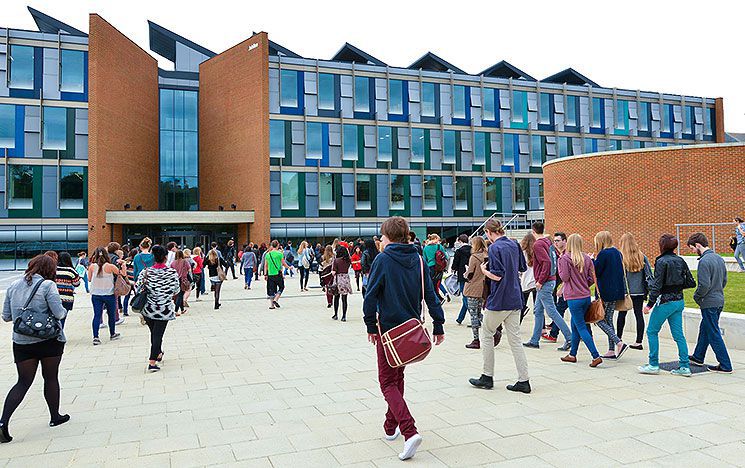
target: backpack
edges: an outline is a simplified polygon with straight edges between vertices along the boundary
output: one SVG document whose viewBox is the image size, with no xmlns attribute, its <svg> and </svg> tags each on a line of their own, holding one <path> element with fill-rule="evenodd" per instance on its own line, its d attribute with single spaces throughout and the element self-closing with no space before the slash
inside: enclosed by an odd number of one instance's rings
<svg viewBox="0 0 745 468">
<path fill-rule="evenodd" d="M 447 268 L 447 258 L 443 250 L 438 249 L 435 253 L 435 263 L 433 267 L 436 272 L 444 272 Z"/>
<path fill-rule="evenodd" d="M 36 283 L 27 299 L 21 309 L 21 313 L 16 319 L 14 323 L 13 329 L 15 333 L 26 336 L 44 340 L 53 339 L 60 335 L 62 329 L 58 320 L 51 312 L 47 306 L 42 310 L 29 309 L 31 301 L 45 280 L 41 280 Z"/>
<path fill-rule="evenodd" d="M 549 276 L 555 276 L 557 273 L 557 263 L 558 257 L 557 252 L 554 246 L 552 244 L 549 249 L 549 255 L 551 263 Z"/>
</svg>

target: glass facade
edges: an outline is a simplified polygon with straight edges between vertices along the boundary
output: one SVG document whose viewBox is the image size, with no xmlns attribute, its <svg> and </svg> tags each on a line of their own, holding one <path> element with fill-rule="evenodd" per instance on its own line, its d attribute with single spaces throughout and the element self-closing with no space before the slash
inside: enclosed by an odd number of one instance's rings
<svg viewBox="0 0 745 468">
<path fill-rule="evenodd" d="M 34 47 L 17 45 L 10 45 L 10 87 L 17 89 L 34 89 Z"/>
<path fill-rule="evenodd" d="M 0 148 L 14 148 L 15 144 L 15 105 L 9 104 L 0 104 Z"/>
<path fill-rule="evenodd" d="M 299 174 L 294 172 L 283 172 L 281 180 L 281 208 L 284 210 L 297 210 L 299 207 Z"/>
<path fill-rule="evenodd" d="M 60 193 L 60 209 L 84 209 L 84 185 L 85 179 L 83 167 L 63 166 L 60 169 L 59 187 Z"/>
<path fill-rule="evenodd" d="M 335 110 L 336 97 L 335 79 L 333 74 L 324 73 L 320 73 L 318 77 L 318 108 L 322 110 Z"/>
<path fill-rule="evenodd" d="M 160 92 L 160 155 L 159 166 L 160 170 L 159 205 L 161 210 L 180 211 L 199 210 L 198 187 L 199 183 L 198 158 L 198 92 L 163 88 Z"/>
<path fill-rule="evenodd" d="M 429 82 L 424 82 L 426 83 L 422 83 L 421 102 L 421 112 L 423 117 L 429 117 L 433 118 L 436 117 L 436 98 L 437 84 Z"/>
<path fill-rule="evenodd" d="M 372 179 L 371 175 L 363 174 L 358 174 L 356 177 L 356 191 L 355 208 L 358 210 L 370 210 L 372 201 Z"/>
<path fill-rule="evenodd" d="M 61 63 L 60 68 L 61 73 L 60 80 L 60 91 L 80 93 L 84 92 L 85 68 L 84 59 L 85 55 L 83 51 L 62 49 L 60 53 L 60 59 Z"/>
<path fill-rule="evenodd" d="M 33 167 L 26 165 L 9 166 L 9 180 L 8 209 L 33 209 L 34 189 L 34 180 Z"/>
<path fill-rule="evenodd" d="M 60 107 L 50 107 L 44 106 L 42 110 L 42 148 L 48 150 L 65 150 L 67 139 L 67 109 Z"/>
<path fill-rule="evenodd" d="M 336 208 L 335 197 L 335 193 L 334 174 L 330 173 L 321 173 L 319 176 L 319 208 L 322 210 L 332 210 Z"/>
<path fill-rule="evenodd" d="M 281 92 L 280 97 L 280 104 L 284 107 L 298 107 L 298 72 L 290 70 L 281 70 L 281 79 L 280 88 Z"/>
</svg>

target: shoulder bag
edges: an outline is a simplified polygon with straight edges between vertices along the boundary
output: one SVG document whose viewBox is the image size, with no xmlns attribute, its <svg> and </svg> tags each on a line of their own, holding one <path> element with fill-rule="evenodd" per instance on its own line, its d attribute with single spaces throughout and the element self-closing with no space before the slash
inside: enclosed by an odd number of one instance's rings
<svg viewBox="0 0 745 468">
<path fill-rule="evenodd" d="M 120 275 L 122 274 L 116 272 L 114 282 L 114 294 L 117 296 L 127 296 L 131 290 L 131 286 L 128 280 L 125 275 Z"/>
<path fill-rule="evenodd" d="M 58 319 L 51 314 L 47 307 L 43 310 L 35 310 L 29 308 L 31 301 L 44 281 L 43 279 L 35 284 L 30 295 L 21 309 L 21 313 L 14 323 L 14 333 L 43 340 L 53 339 L 60 335 L 61 331 L 61 327 Z"/>
<path fill-rule="evenodd" d="M 227 276 L 225 270 L 222 265 L 220 261 L 220 257 L 217 260 L 217 265 L 216 269 L 218 278 L 221 282 L 226 280 Z"/>
<path fill-rule="evenodd" d="M 621 311 L 626 311 L 633 310 L 633 302 L 630 294 L 630 290 L 627 278 L 627 273 L 624 267 L 624 281 L 625 279 L 626 292 L 623 300 L 616 301 L 616 310 Z"/>
<path fill-rule="evenodd" d="M 594 279 L 597 293 L 597 298 L 592 301 L 589 306 L 585 314 L 585 323 L 596 323 L 604 319 L 605 317 L 604 303 L 600 297 L 599 287 L 596 275 L 593 274 Z"/>
<path fill-rule="evenodd" d="M 140 313 L 145 307 L 147 303 L 148 294 L 147 289 L 148 267 L 144 271 L 144 275 L 143 284 L 140 292 L 136 293 L 129 303 L 129 307 L 136 313 Z"/>
<path fill-rule="evenodd" d="M 412 318 L 382 334 L 378 318 L 378 329 L 382 346 L 388 365 L 393 368 L 399 368 L 423 360 L 430 352 L 432 348 L 432 339 L 424 324 L 426 302 L 424 298 L 424 267 L 422 258 L 420 256 L 420 268 L 422 295 L 422 313 L 420 318 Z"/>
</svg>

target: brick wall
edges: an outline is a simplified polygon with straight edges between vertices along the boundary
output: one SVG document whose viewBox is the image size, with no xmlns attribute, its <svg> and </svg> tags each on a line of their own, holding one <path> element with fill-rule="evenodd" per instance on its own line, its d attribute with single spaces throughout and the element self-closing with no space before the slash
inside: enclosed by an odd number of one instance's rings
<svg viewBox="0 0 745 468">
<path fill-rule="evenodd" d="M 593 237 L 599 230 L 609 230 L 616 241 L 625 232 L 633 233 L 651 260 L 659 254 L 658 239 L 662 233 L 675 234 L 675 224 L 685 223 L 730 222 L 736 216 L 745 217 L 745 193 L 742 189 L 742 175 L 745 171 L 745 144 L 740 143 L 627 151 L 558 160 L 544 165 L 545 216 L 548 230 L 581 233 L 587 251 L 593 250 Z M 720 227 L 715 230 L 717 250 L 731 252 L 727 244 L 728 238 L 734 231 L 734 225 Z M 692 232 L 702 231 L 712 240 L 712 228 L 688 228 L 681 232 L 682 243 L 681 252 L 685 250 L 685 241 Z"/>
<path fill-rule="evenodd" d="M 121 210 L 127 202 L 133 211 L 137 205 L 142 205 L 144 210 L 158 210 L 158 163 L 159 131 L 157 61 L 98 15 L 91 13 L 89 29 L 89 164 L 88 187 L 89 250 L 107 243 L 112 239 L 121 241 L 121 226 L 114 227 L 105 223 L 105 210 Z"/>
<path fill-rule="evenodd" d="M 220 54 L 200 64 L 199 121 L 199 134 L 200 208 L 207 210 L 216 210 L 221 204 L 228 211 L 231 204 L 236 204 L 238 210 L 254 210 L 255 222 L 250 225 L 250 240 L 256 242 L 268 242 L 270 234 L 269 136 L 268 35 L 261 32 Z M 242 244 L 246 235 L 245 225 L 239 225 L 237 242 Z"/>
</svg>

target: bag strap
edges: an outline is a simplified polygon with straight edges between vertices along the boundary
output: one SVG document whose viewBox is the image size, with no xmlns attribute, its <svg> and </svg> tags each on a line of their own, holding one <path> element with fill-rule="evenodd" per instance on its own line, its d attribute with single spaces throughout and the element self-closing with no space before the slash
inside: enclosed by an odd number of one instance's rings
<svg viewBox="0 0 745 468">
<path fill-rule="evenodd" d="M 42 279 L 35 284 L 30 295 L 25 302 L 24 307 L 23 305 L 22 310 L 26 310 L 28 308 L 31 301 L 44 281 L 44 279 Z"/>
<path fill-rule="evenodd" d="M 624 268 L 624 277 L 626 288 L 626 294 L 629 295 L 630 295 L 630 290 L 627 278 L 627 274 L 625 266 Z M 644 266 L 643 265 L 642 270 L 644 269 Z"/>
<path fill-rule="evenodd" d="M 423 257 L 419 255 L 420 261 L 420 274 L 421 280 L 422 302 L 421 300 L 422 309 L 420 321 L 424 325 L 426 318 L 425 310 L 426 304 L 425 297 L 424 274 L 424 264 Z"/>
</svg>

